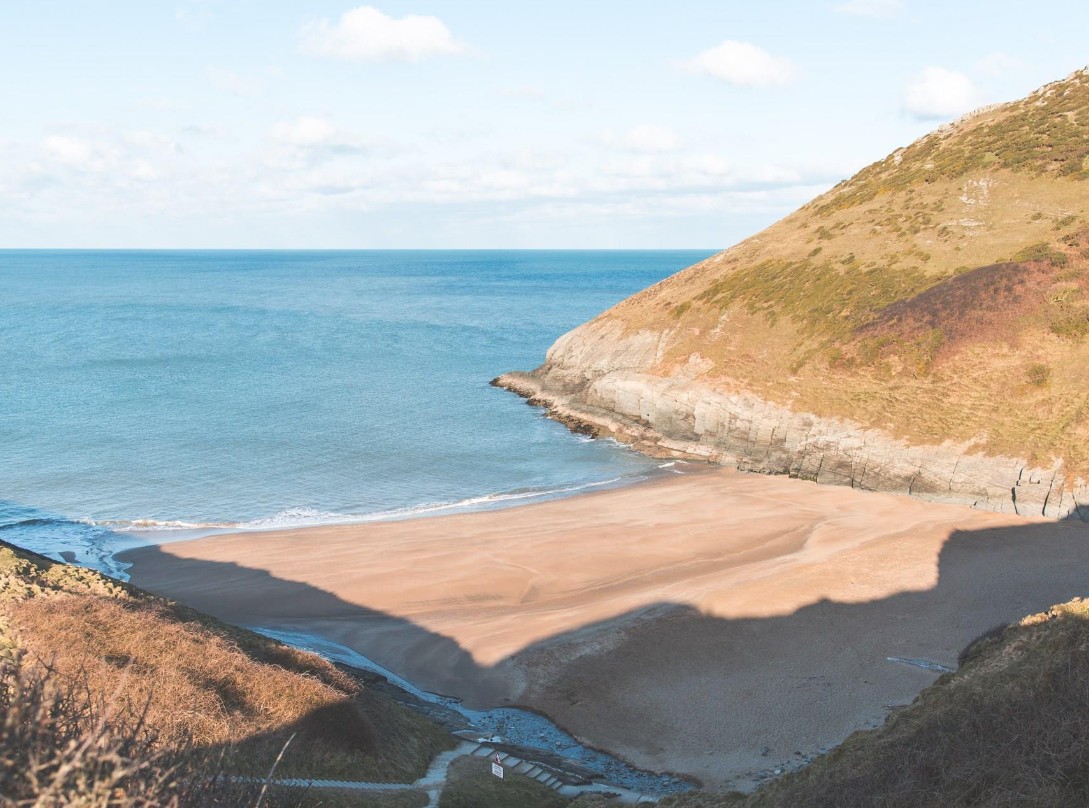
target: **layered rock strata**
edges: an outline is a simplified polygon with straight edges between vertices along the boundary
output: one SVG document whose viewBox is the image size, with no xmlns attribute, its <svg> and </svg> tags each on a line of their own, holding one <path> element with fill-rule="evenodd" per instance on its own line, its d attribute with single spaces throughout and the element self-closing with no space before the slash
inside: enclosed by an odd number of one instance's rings
<svg viewBox="0 0 1089 808">
<path fill-rule="evenodd" d="M 616 439 L 650 455 L 702 460 L 752 472 L 787 475 L 820 483 L 905 494 L 930 501 L 964 504 L 983 510 L 1089 521 L 1089 486 L 1081 479 L 1070 480 L 1058 469 L 1033 468 L 1023 459 L 972 454 L 957 444 L 910 445 L 883 432 L 843 419 L 827 418 L 792 410 L 747 394 L 723 394 L 693 380 L 660 377 L 630 369 L 605 369 L 599 374 L 555 363 L 573 336 L 568 334 L 549 354 L 549 362 L 532 373 L 514 372 L 498 377 L 492 383 L 526 398 L 529 404 L 545 408 L 549 416 L 577 432 Z"/>
</svg>

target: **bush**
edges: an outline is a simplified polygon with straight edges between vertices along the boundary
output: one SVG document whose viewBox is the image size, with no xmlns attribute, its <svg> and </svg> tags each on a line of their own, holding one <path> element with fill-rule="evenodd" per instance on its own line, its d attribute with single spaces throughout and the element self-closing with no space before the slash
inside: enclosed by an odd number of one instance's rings
<svg viewBox="0 0 1089 808">
<path fill-rule="evenodd" d="M 1051 378 L 1051 368 L 1044 364 L 1037 363 L 1030 366 L 1027 373 L 1027 379 L 1030 384 L 1039 387 L 1043 387 L 1047 385 Z"/>
<path fill-rule="evenodd" d="M 1077 342 L 1082 340 L 1089 332 L 1089 309 L 1079 308 L 1064 312 L 1052 321 L 1049 326 L 1052 333 L 1063 340 Z"/>
<path fill-rule="evenodd" d="M 0 666 L 0 710 L 4 716 L 0 731 L 0 805 L 9 808 L 25 806 L 80 806 L 84 808 L 145 808 L 252 804 L 259 787 L 232 783 L 215 773 L 212 759 L 202 760 L 183 746 L 163 747 L 142 719 L 127 720 L 117 708 L 124 694 L 120 691 L 108 702 L 99 701 L 79 682 L 59 679 L 46 668 L 27 668 L 17 662 Z"/>
</svg>

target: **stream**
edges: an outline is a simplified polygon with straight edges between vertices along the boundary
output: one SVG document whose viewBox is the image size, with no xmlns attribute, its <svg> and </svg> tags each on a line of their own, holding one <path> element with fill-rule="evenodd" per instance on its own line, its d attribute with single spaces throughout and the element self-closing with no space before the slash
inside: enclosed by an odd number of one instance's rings
<svg viewBox="0 0 1089 808">
<path fill-rule="evenodd" d="M 463 718 L 481 742 L 510 744 L 561 757 L 597 774 L 607 783 L 647 794 L 664 795 L 692 790 L 693 785 L 677 777 L 640 770 L 606 753 L 583 745 L 545 716 L 526 709 L 504 707 L 487 710 L 474 710 L 464 707 L 457 699 L 428 692 L 350 648 L 316 635 L 257 626 L 246 626 L 251 630 L 294 647 L 315 653 L 330 661 L 379 675 L 395 686 L 421 701 L 453 711 Z"/>
</svg>

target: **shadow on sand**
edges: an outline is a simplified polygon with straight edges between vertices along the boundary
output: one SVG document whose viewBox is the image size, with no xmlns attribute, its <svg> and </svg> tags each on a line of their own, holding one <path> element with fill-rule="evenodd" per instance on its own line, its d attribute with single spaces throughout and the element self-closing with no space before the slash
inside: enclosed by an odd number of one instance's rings
<svg viewBox="0 0 1089 808">
<path fill-rule="evenodd" d="M 481 666 L 457 642 L 397 616 L 346 601 L 326 591 L 232 563 L 180 560 L 156 547 L 126 553 L 125 560 L 136 563 L 136 584 L 233 623 L 317 634 L 346 645 L 425 688 L 496 706 L 507 700 L 544 712 L 566 729 L 641 766 L 683 772 L 713 784 L 726 782 L 721 773 L 752 769 L 754 755 L 771 766 L 794 764 L 860 728 L 880 724 L 890 707 L 908 702 L 943 670 L 955 668 L 959 651 L 980 632 L 1089 592 L 1089 529 L 1081 520 L 952 533 L 940 552 L 938 581 L 932 588 L 854 604 L 821 600 L 781 616 L 724 619 L 703 614 L 689 605 L 664 602 L 531 645 L 493 667 Z M 528 674 L 529 687 L 511 690 L 512 667 Z M 587 635 L 609 639 L 589 650 Z"/>
</svg>

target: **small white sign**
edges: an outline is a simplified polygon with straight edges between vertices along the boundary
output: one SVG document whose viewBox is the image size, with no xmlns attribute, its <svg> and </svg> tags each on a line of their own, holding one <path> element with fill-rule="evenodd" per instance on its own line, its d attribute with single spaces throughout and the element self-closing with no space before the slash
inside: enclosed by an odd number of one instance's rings
<svg viewBox="0 0 1089 808">
<path fill-rule="evenodd" d="M 504 771 L 503 767 L 500 763 L 492 762 L 491 767 L 493 775 L 499 779 L 503 779 L 504 775 Z"/>
</svg>

